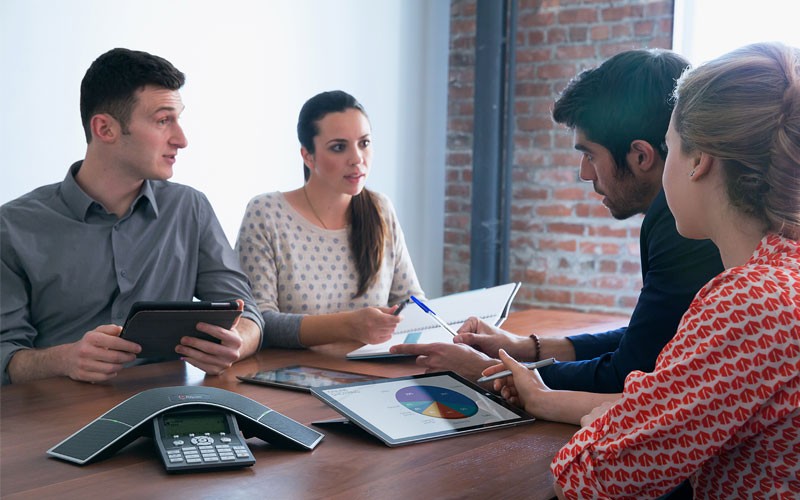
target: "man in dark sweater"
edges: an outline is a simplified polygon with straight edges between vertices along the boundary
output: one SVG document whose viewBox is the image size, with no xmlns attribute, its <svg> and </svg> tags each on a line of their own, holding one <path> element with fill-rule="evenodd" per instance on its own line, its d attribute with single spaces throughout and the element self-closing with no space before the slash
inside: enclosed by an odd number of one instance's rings
<svg viewBox="0 0 800 500">
<path fill-rule="evenodd" d="M 554 357 L 558 363 L 539 370 L 546 385 L 552 389 L 576 390 L 600 393 L 621 393 L 625 377 L 633 370 L 651 371 L 662 348 L 674 335 L 680 320 L 697 291 L 723 269 L 717 249 L 710 241 L 687 240 L 678 234 L 673 217 L 666 203 L 661 181 L 666 151 L 664 140 L 672 110 L 671 95 L 675 82 L 689 63 L 674 52 L 658 50 L 632 50 L 615 55 L 596 68 L 584 71 L 573 79 L 555 102 L 552 118 L 574 130 L 574 148 L 583 153 L 580 166 L 580 179 L 591 182 L 613 217 L 622 220 L 641 213 L 645 214 L 640 233 L 641 263 L 643 286 L 628 326 L 608 332 L 557 338 L 539 338 L 533 333 L 529 336 L 513 335 L 473 317 L 461 326 L 453 344 L 442 343 L 421 345 L 406 344 L 393 347 L 392 353 L 419 355 L 418 362 L 429 371 L 453 370 L 475 381 L 485 368 L 497 364 L 498 349 L 502 348 L 518 360 L 530 361 Z"/>
</svg>

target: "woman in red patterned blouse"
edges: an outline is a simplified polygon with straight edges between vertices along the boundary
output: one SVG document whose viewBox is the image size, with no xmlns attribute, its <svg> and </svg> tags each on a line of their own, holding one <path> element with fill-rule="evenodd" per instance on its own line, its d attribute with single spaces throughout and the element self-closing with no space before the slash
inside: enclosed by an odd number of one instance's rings
<svg viewBox="0 0 800 500">
<path fill-rule="evenodd" d="M 581 420 L 583 426 L 555 458 L 552 465 L 559 495 L 569 498 L 654 498 L 669 492 L 688 477 L 698 498 L 796 498 L 800 489 L 800 238 L 800 49 L 774 44 L 756 44 L 739 49 L 684 74 L 675 91 L 676 103 L 666 140 L 669 151 L 663 175 L 663 185 L 680 233 L 688 238 L 710 238 L 719 248 L 726 270 L 700 290 L 684 316 L 674 339 L 662 350 L 653 373 L 632 372 L 618 401 L 599 406 Z M 528 408 L 545 406 L 550 391 L 540 379 L 503 353 L 503 364 L 486 370 L 487 375 L 507 367 L 514 373 L 495 386 L 506 397 Z M 575 407 L 592 400 L 590 394 L 576 393 Z M 569 413 L 555 417 L 570 421 Z"/>
</svg>

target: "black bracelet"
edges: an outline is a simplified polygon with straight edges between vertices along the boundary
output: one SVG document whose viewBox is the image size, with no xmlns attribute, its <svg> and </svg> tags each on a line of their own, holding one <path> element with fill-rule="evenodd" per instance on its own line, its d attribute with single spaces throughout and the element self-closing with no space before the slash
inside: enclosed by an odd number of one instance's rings
<svg viewBox="0 0 800 500">
<path fill-rule="evenodd" d="M 530 334 L 529 337 L 533 340 L 535 348 L 535 353 L 533 359 L 534 362 L 540 361 L 541 357 L 541 347 L 540 340 L 536 334 Z"/>
</svg>

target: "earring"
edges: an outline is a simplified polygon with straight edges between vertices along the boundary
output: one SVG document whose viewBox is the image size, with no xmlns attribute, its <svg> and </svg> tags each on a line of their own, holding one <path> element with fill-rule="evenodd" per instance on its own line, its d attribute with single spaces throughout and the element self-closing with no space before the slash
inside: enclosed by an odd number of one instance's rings
<svg viewBox="0 0 800 500">
<path fill-rule="evenodd" d="M 689 177 L 693 177 L 695 173 L 695 170 L 692 170 L 689 175 Z"/>
</svg>

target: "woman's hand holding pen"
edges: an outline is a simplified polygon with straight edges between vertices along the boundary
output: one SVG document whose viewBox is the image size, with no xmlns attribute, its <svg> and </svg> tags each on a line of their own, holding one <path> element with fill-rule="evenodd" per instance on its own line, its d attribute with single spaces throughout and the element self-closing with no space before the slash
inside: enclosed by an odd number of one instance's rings
<svg viewBox="0 0 800 500">
<path fill-rule="evenodd" d="M 542 400 L 544 394 L 551 390 L 545 385 L 537 370 L 530 370 L 510 356 L 501 348 L 498 354 L 502 363 L 489 367 L 481 373 L 486 376 L 506 370 L 510 370 L 512 375 L 494 381 L 493 389 L 511 403 L 524 409 L 529 413 L 536 416 L 542 415 Z"/>
<path fill-rule="evenodd" d="M 394 332 L 401 319 L 399 315 L 392 314 L 395 310 L 396 307 L 369 307 L 346 313 L 348 322 L 347 332 L 351 339 L 358 341 L 365 344 L 377 344 L 389 340 Z"/>
<path fill-rule="evenodd" d="M 499 350 L 499 356 L 502 363 L 489 367 L 482 372 L 485 377 L 506 370 L 511 371 L 511 375 L 493 381 L 493 389 L 511 403 L 522 408 L 531 415 L 546 420 L 585 425 L 604 412 L 609 407 L 601 405 L 606 402 L 614 402 L 620 398 L 622 394 L 593 393 L 577 391 L 551 390 L 544 382 L 537 370 L 531 370 L 508 355 L 504 350 Z"/>
</svg>

